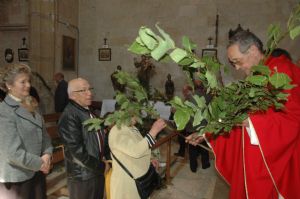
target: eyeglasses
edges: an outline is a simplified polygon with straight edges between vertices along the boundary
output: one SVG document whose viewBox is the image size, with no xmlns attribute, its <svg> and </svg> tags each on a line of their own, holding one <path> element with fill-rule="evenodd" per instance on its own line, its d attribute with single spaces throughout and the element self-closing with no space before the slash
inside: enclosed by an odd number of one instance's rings
<svg viewBox="0 0 300 199">
<path fill-rule="evenodd" d="M 91 87 L 91 88 L 84 89 L 80 90 L 73 91 L 71 92 L 85 93 L 89 91 L 92 92 L 94 88 Z"/>
</svg>

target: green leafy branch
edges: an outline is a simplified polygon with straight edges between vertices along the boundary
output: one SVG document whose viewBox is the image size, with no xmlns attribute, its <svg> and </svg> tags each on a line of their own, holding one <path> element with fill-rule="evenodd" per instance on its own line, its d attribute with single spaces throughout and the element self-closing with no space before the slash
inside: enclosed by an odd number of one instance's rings
<svg viewBox="0 0 300 199">
<path fill-rule="evenodd" d="M 146 54 L 152 56 L 155 60 L 160 61 L 172 60 L 184 69 L 184 67 L 193 68 L 197 70 L 196 77 L 201 80 L 209 95 L 213 96 L 212 101 L 206 106 L 204 98 L 196 95 L 193 96 L 193 102 L 187 101 L 182 101 L 179 97 L 175 97 L 170 103 L 176 110 L 174 118 L 178 130 L 184 129 L 188 122 L 192 121 L 195 130 L 202 134 L 206 132 L 210 132 L 217 135 L 225 132 L 229 132 L 233 127 L 243 122 L 247 118 L 249 113 L 260 111 L 264 111 L 273 106 L 276 110 L 284 108 L 284 104 L 287 100 L 288 94 L 283 90 L 290 89 L 294 86 L 290 84 L 291 80 L 286 74 L 275 71 L 271 71 L 267 66 L 261 65 L 252 67 L 252 74 L 245 79 L 225 86 L 226 87 L 220 87 L 217 81 L 216 72 L 220 69 L 220 65 L 215 59 L 206 57 L 202 59 L 198 58 L 192 51 L 197 47 L 190 39 L 184 36 L 182 39 L 182 44 L 183 48 L 176 47 L 174 42 L 168 34 L 157 25 L 156 26 L 160 35 L 155 34 L 151 29 L 144 26 L 140 28 L 138 36 L 128 50 L 137 54 Z M 288 23 L 288 31 L 282 34 L 279 26 L 271 25 L 268 32 L 268 56 L 288 32 L 293 39 L 300 34 L 299 25 L 299 5 L 298 8 L 292 13 Z M 203 120 L 207 121 L 207 125 L 200 126 Z M 188 80 L 192 85 L 192 81 L 188 74 Z"/>
<path fill-rule="evenodd" d="M 83 124 L 87 126 L 89 131 L 96 130 L 100 129 L 100 125 L 111 126 L 115 124 L 119 127 L 123 124 L 123 125 L 131 126 L 133 117 L 138 124 L 143 124 L 143 118 L 147 117 L 151 117 L 158 118 L 158 113 L 154 109 L 152 105 L 149 100 L 146 92 L 139 82 L 137 78 L 130 74 L 122 71 L 120 71 L 113 75 L 117 78 L 118 82 L 126 86 L 126 92 L 124 93 L 117 92 L 116 97 L 116 111 L 107 115 L 103 118 L 93 118 L 86 120 Z"/>
<path fill-rule="evenodd" d="M 292 40 L 293 40 L 300 35 L 300 5 L 299 5 L 297 6 L 296 6 L 290 15 L 287 23 L 286 30 L 282 30 L 282 29 L 279 24 L 271 24 L 268 29 L 267 34 L 268 38 L 267 43 L 267 47 L 266 58 L 269 57 L 272 52 L 280 42 L 280 41 L 288 35 L 289 35 Z"/>
</svg>

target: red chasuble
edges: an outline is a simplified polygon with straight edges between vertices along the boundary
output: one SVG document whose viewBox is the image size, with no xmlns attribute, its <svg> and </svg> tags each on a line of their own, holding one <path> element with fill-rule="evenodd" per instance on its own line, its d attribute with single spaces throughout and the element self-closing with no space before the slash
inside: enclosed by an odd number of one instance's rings
<svg viewBox="0 0 300 199">
<path fill-rule="evenodd" d="M 290 95 L 283 111 L 276 111 L 271 108 L 267 111 L 263 113 L 258 113 L 249 115 L 257 135 L 259 143 L 258 145 L 252 145 L 246 129 L 243 131 L 241 127 L 237 127 L 230 132 L 230 134 L 221 136 L 209 141 L 216 157 L 215 165 L 217 170 L 230 186 L 230 198 L 237 199 L 247 198 L 252 199 L 267 199 L 272 198 L 276 199 L 280 196 L 287 199 L 296 199 L 300 198 L 300 68 L 293 64 L 284 56 L 270 58 L 266 63 L 272 70 L 277 67 L 278 72 L 286 73 L 292 80 L 292 84 L 299 85 L 287 91 Z"/>
</svg>

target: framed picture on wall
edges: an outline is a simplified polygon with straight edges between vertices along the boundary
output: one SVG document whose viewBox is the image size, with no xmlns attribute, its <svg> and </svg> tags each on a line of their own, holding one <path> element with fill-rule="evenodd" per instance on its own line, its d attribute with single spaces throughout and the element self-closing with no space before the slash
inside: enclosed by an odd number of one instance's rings
<svg viewBox="0 0 300 199">
<path fill-rule="evenodd" d="M 99 47 L 98 52 L 99 61 L 111 61 L 111 48 L 100 48 Z"/>
<path fill-rule="evenodd" d="M 202 57 L 207 56 L 205 57 L 209 56 L 207 57 L 213 57 L 217 58 L 217 49 L 209 48 L 204 48 L 206 49 L 202 49 Z"/>
<path fill-rule="evenodd" d="M 26 48 L 19 48 L 18 51 L 18 55 L 19 61 L 29 61 L 29 50 Z"/>
<path fill-rule="evenodd" d="M 62 55 L 63 63 L 63 70 L 75 70 L 75 38 L 74 38 L 67 36 L 64 35 L 63 38 L 63 42 L 62 47 L 63 51 Z"/>
</svg>

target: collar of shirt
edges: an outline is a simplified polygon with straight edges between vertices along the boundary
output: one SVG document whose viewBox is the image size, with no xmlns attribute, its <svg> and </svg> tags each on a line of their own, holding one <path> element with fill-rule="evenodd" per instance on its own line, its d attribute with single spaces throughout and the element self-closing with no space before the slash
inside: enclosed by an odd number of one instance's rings
<svg viewBox="0 0 300 199">
<path fill-rule="evenodd" d="M 13 99 L 18 102 L 19 102 L 23 101 L 21 99 L 16 97 L 9 93 L 8 95 Z"/>
</svg>

